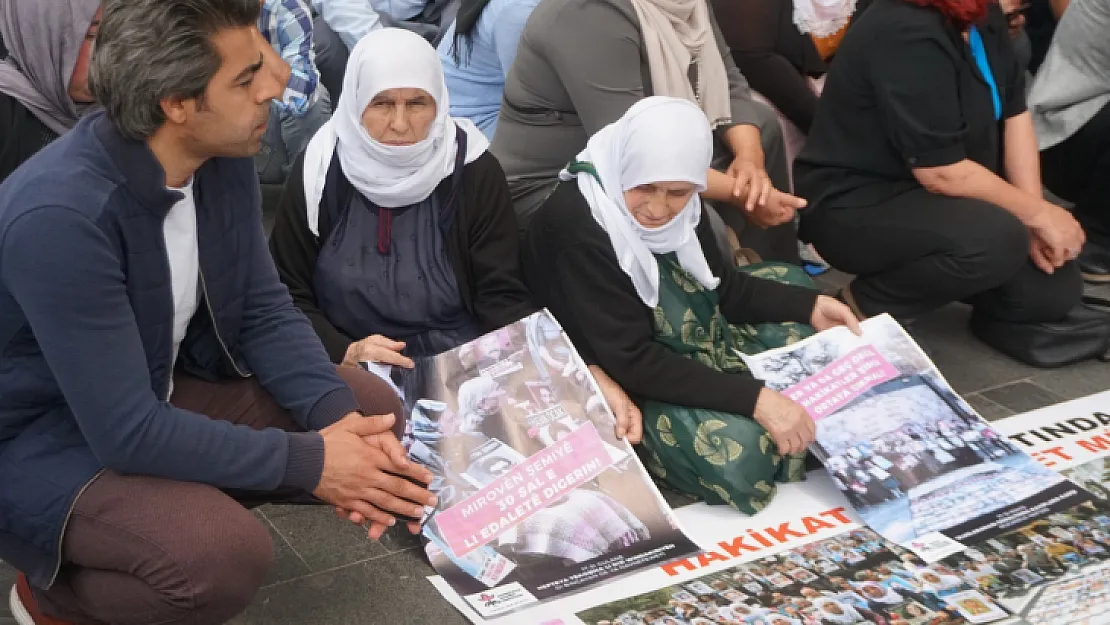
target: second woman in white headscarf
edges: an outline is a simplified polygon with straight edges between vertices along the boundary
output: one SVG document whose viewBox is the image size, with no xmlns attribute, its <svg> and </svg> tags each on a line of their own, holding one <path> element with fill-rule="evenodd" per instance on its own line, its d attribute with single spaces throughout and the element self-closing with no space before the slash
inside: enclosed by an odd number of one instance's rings
<svg viewBox="0 0 1110 625">
<path fill-rule="evenodd" d="M 364 37 L 351 53 L 341 96 L 332 119 L 315 134 L 289 178 L 272 233 L 271 247 L 280 275 L 300 309 L 308 316 L 333 360 L 353 365 L 363 361 L 411 368 L 414 358 L 434 355 L 451 349 L 519 319 L 534 310 L 519 273 L 517 228 L 506 181 L 498 163 L 486 150 L 488 142 L 470 121 L 451 118 L 441 65 L 434 49 L 420 36 L 402 29 L 383 29 Z"/>
<path fill-rule="evenodd" d="M 685 99 L 652 96 L 635 103 L 620 119 L 598 131 L 561 175 L 562 182 L 532 219 L 524 243 L 524 270 L 534 296 L 553 313 L 587 364 L 598 365 L 641 404 L 645 445 L 651 451 L 649 468 L 676 489 L 753 514 L 773 498 L 775 482 L 799 478 L 804 473 L 801 455 L 813 438 L 814 424 L 799 404 L 765 387 L 748 373 L 738 354 L 778 346 L 755 342 L 731 324 L 777 321 L 811 323 L 819 329 L 856 322 L 846 307 L 811 290 L 747 276 L 726 262 L 713 240 L 698 193 L 705 191 L 713 141 L 709 121 L 701 108 Z M 787 325 L 780 336 L 799 338 L 810 329 Z"/>
<path fill-rule="evenodd" d="M 815 600 L 814 605 L 818 610 L 816 617 L 825 625 L 853 625 L 868 621 L 854 607 L 845 603 L 829 598 L 823 598 Z"/>
</svg>

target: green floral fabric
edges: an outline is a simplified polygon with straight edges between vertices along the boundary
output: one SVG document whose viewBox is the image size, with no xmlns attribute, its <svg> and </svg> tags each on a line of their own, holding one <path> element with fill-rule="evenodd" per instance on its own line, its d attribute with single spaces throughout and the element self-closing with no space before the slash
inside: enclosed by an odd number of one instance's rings
<svg viewBox="0 0 1110 625">
<path fill-rule="evenodd" d="M 710 504 L 727 504 L 752 515 L 765 507 L 775 495 L 777 482 L 804 480 L 804 455 L 780 457 L 768 432 L 750 417 L 649 401 L 643 405 L 645 463 L 649 471 L 675 489 L 703 498 Z M 794 322 L 730 325 L 719 309 L 717 292 L 705 289 L 681 267 L 674 255 L 661 255 L 657 256 L 660 272 L 659 303 L 654 312 L 656 340 L 676 352 L 722 372 L 741 374 L 748 372 L 739 354 L 753 354 L 796 342 L 813 334 L 812 327 Z M 813 287 L 809 277 L 800 268 L 776 263 L 761 263 L 739 269 L 760 278 Z"/>
</svg>

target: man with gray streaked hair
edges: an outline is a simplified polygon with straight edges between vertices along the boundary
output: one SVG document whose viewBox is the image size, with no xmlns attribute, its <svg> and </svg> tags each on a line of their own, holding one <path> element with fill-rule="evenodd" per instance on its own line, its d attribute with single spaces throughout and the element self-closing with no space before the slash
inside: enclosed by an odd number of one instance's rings
<svg viewBox="0 0 1110 625">
<path fill-rule="evenodd" d="M 369 537 L 376 540 L 395 521 L 417 518 L 436 500 L 425 487 L 432 474 L 406 459 L 397 436 L 405 427 L 401 403 L 385 382 L 359 368 L 335 367 L 277 276 L 262 229 L 259 185 L 251 156 L 259 150 L 271 106 L 285 85 L 266 63 L 268 45 L 257 30 L 259 0 L 106 0 L 91 62 L 90 88 L 105 110 L 89 115 L 0 183 L 0 558 L 20 571 L 9 601 L 18 625 L 54 625 L 66 622 L 124 624 L 225 622 L 247 606 L 274 564 L 270 533 L 244 506 L 265 502 L 327 502 L 355 523 L 370 522 Z"/>
</svg>

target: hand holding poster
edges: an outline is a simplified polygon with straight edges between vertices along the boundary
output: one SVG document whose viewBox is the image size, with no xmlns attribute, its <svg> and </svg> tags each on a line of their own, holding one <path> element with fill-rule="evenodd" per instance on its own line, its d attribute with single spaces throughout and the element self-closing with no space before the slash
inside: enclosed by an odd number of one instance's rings
<svg viewBox="0 0 1110 625">
<path fill-rule="evenodd" d="M 628 443 L 615 437 L 615 419 L 586 367 L 549 313 L 541 312 L 444 354 L 418 363 L 414 370 L 379 371 L 401 391 L 410 416 L 406 438 L 410 458 L 433 471 L 431 489 L 439 499 L 423 530 L 429 560 L 450 586 L 484 617 L 507 613 L 546 599 L 698 551 L 681 529 Z"/>
<path fill-rule="evenodd" d="M 755 376 L 764 379 L 768 386 L 799 402 L 817 422 L 817 439 L 811 450 L 822 460 L 834 482 L 868 524 L 886 538 L 932 561 L 963 549 L 963 544 L 985 540 L 1027 522 L 1084 502 L 1088 494 L 1002 438 L 957 395 L 905 331 L 888 315 L 864 321 L 862 338 L 838 327 L 793 345 L 744 358 Z"/>
</svg>

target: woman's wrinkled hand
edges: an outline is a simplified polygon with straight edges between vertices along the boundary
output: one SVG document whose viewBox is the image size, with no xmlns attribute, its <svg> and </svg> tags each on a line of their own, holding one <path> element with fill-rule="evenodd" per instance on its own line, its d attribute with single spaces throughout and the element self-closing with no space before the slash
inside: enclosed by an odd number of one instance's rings
<svg viewBox="0 0 1110 625">
<path fill-rule="evenodd" d="M 822 295 L 817 298 L 809 323 L 818 331 L 822 331 L 841 326 L 846 326 L 856 335 L 862 334 L 858 318 L 847 305 L 833 298 Z"/>
<path fill-rule="evenodd" d="M 816 433 L 815 422 L 800 404 L 780 393 L 764 386 L 759 395 L 753 418 L 767 430 L 781 455 L 791 455 L 805 452 L 809 445 L 814 442 Z"/>
<path fill-rule="evenodd" d="M 599 367 L 592 364 L 589 369 L 601 390 L 603 396 L 613 412 L 616 419 L 616 438 L 621 439 L 626 439 L 633 444 L 638 444 L 642 439 L 642 415 L 640 410 L 619 385 L 614 381 Z"/>
<path fill-rule="evenodd" d="M 401 353 L 406 344 L 400 341 L 395 341 L 380 335 L 373 335 L 360 341 L 352 343 L 348 348 L 343 361 L 344 365 L 358 366 L 360 362 L 371 362 L 403 367 L 410 369 L 414 368 L 414 362 Z"/>
<path fill-rule="evenodd" d="M 795 218 L 796 211 L 804 208 L 807 204 L 806 200 L 772 188 L 769 193 L 767 202 L 750 210 L 744 207 L 744 214 L 748 221 L 762 228 L 767 228 L 790 222 Z"/>
<path fill-rule="evenodd" d="M 1047 274 L 1051 274 L 1066 263 L 1076 258 L 1086 242 L 1086 236 L 1080 224 L 1068 211 L 1046 202 L 1044 208 L 1029 225 L 1031 237 L 1031 258 L 1038 267 Z"/>
<path fill-rule="evenodd" d="M 767 204 L 774 188 L 769 176 L 763 167 L 750 159 L 736 158 L 731 163 L 726 173 L 734 179 L 732 194 L 735 202 L 738 202 L 747 189 L 746 201 L 744 203 L 745 210 L 750 212 Z"/>
</svg>

